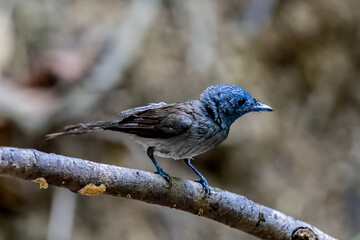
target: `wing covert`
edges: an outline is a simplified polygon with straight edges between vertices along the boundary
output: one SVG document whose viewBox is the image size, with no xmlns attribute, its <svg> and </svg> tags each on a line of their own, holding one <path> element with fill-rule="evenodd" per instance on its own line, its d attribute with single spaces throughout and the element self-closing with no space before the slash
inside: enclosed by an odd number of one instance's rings
<svg viewBox="0 0 360 240">
<path fill-rule="evenodd" d="M 176 136 L 182 133 L 191 126 L 193 121 L 190 115 L 180 110 L 172 105 L 166 105 L 166 106 L 158 108 L 146 110 L 142 112 L 137 112 L 126 117 L 119 122 L 118 131 L 122 132 L 136 135 L 140 137 L 149 138 L 160 138 L 164 139 Z"/>
<path fill-rule="evenodd" d="M 159 108 L 164 106 L 167 105 L 165 102 L 161 102 L 157 103 L 149 103 L 148 105 L 144 106 L 137 107 L 122 111 L 118 113 L 118 117 L 119 116 L 123 118 L 130 116 L 133 114 L 138 114 L 147 110 Z"/>
</svg>

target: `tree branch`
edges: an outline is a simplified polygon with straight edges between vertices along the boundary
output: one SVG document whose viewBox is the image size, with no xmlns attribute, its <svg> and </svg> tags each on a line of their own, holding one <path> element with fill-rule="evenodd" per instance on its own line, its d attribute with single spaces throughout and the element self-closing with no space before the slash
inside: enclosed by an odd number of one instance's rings
<svg viewBox="0 0 360 240">
<path fill-rule="evenodd" d="M 103 193 L 115 196 L 125 197 L 181 210 L 211 219 L 232 227 L 246 232 L 262 239 L 324 239 L 331 240 L 335 239 L 306 223 L 292 218 L 280 212 L 253 202 L 242 196 L 215 188 L 211 188 L 211 196 L 204 196 L 202 186 L 196 182 L 172 177 L 172 187 L 168 187 L 166 181 L 161 177 L 152 173 L 88 161 L 80 159 L 45 153 L 32 149 L 25 149 L 5 147 L 0 147 L 0 175 L 10 176 L 38 182 L 42 188 L 46 188 L 48 184 L 66 188 L 74 192 L 86 195 L 95 195 Z"/>
</svg>

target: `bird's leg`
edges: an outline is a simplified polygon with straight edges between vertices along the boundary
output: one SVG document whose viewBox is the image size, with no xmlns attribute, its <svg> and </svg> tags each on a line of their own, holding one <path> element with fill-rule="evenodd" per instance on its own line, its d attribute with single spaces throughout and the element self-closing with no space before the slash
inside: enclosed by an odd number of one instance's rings
<svg viewBox="0 0 360 240">
<path fill-rule="evenodd" d="M 209 185 L 207 181 L 203 175 L 191 164 L 191 160 L 193 160 L 190 158 L 188 159 L 184 159 L 184 161 L 186 164 L 188 166 L 198 175 L 200 179 L 199 180 L 195 180 L 195 181 L 200 183 L 203 187 L 206 195 L 208 195 L 210 194 L 210 190 Z"/>
<path fill-rule="evenodd" d="M 154 173 L 158 174 L 164 178 L 169 184 L 170 187 L 171 185 L 171 179 L 169 175 L 163 171 L 161 167 L 158 164 L 154 157 L 153 153 L 155 148 L 153 147 L 149 147 L 147 150 L 147 154 L 152 161 L 155 166 L 157 171 Z"/>
</svg>

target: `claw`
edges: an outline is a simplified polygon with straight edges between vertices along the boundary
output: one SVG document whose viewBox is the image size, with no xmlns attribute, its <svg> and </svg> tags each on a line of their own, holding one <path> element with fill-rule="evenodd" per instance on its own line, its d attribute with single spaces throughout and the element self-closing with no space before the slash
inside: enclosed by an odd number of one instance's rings
<svg viewBox="0 0 360 240">
<path fill-rule="evenodd" d="M 167 181 L 168 185 L 168 187 L 170 187 L 172 186 L 171 177 L 160 168 L 153 155 L 154 149 L 154 147 L 150 147 L 147 149 L 147 153 L 150 159 L 151 159 L 157 170 L 157 171 L 153 173 L 158 174 L 161 176 Z"/>
<path fill-rule="evenodd" d="M 166 180 L 169 185 L 170 188 L 172 185 L 171 177 L 160 168 L 159 171 L 153 172 L 156 174 L 158 174 Z"/>
<path fill-rule="evenodd" d="M 200 179 L 194 181 L 200 183 L 203 187 L 205 194 L 206 195 L 210 195 L 211 191 L 210 190 L 209 185 L 206 179 L 204 178 Z"/>
<path fill-rule="evenodd" d="M 184 162 L 198 175 L 200 179 L 195 181 L 199 183 L 203 186 L 205 194 L 205 196 L 211 195 L 210 194 L 210 190 L 209 185 L 207 181 L 203 175 L 194 167 L 191 163 L 192 158 L 188 158 L 190 159 L 184 159 Z"/>
</svg>

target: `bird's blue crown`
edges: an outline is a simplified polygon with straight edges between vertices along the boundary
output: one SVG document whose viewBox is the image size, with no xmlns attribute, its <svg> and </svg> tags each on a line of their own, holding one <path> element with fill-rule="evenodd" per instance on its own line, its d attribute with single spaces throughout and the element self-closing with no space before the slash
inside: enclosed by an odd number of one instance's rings
<svg viewBox="0 0 360 240">
<path fill-rule="evenodd" d="M 248 92 L 241 88 L 237 86 L 233 85 L 222 84 L 208 87 L 201 95 L 200 100 L 213 120 L 223 127 L 223 128 L 228 127 L 238 118 L 247 113 L 253 111 L 271 111 L 272 109 L 268 106 L 259 102 L 253 98 L 251 96 Z"/>
</svg>

